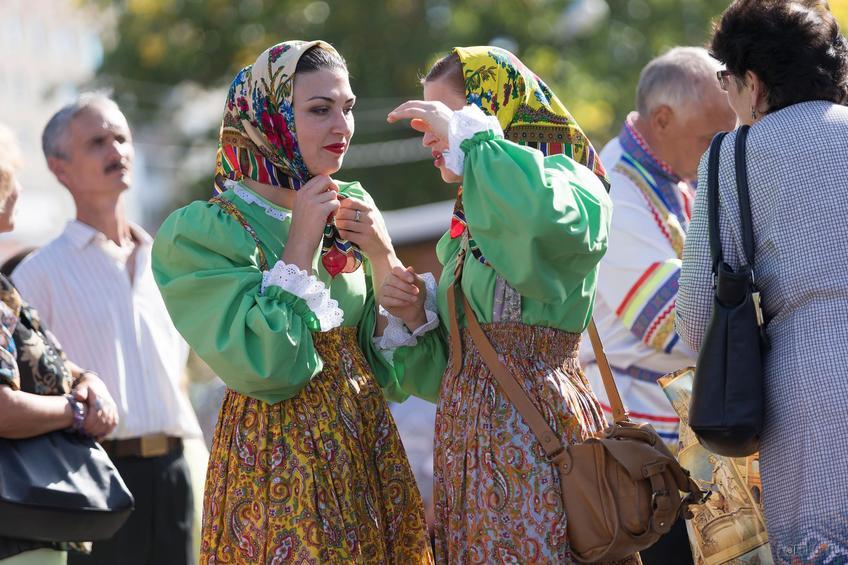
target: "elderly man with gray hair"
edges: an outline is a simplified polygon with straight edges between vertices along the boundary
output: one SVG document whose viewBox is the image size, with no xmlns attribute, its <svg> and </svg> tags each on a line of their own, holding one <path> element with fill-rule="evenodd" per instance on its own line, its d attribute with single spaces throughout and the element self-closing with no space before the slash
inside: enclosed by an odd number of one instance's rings
<svg viewBox="0 0 848 565">
<path fill-rule="evenodd" d="M 62 343 L 69 357 L 99 374 L 117 404 L 121 422 L 103 443 L 135 498 L 135 510 L 113 539 L 95 543 L 91 556 L 71 556 L 70 563 L 177 564 L 193 563 L 192 525 L 193 499 L 188 465 L 183 454 L 183 438 L 201 436 L 197 420 L 181 385 L 188 349 L 172 323 L 153 278 L 151 267 L 151 236 L 126 218 L 124 196 L 130 187 L 134 148 L 128 122 L 115 102 L 100 93 L 87 93 L 55 114 L 45 128 L 41 141 L 49 169 L 71 194 L 76 206 L 76 214 L 58 238 L 25 259 L 12 274 L 14 283 Z"/>
<path fill-rule="evenodd" d="M 594 316 L 624 401 L 633 420 L 650 423 L 673 448 L 677 447 L 679 419 L 656 381 L 664 374 L 695 364 L 696 356 L 678 337 L 674 329 L 675 307 L 683 247 L 690 218 L 699 161 L 717 132 L 733 129 L 736 119 L 715 77 L 720 66 L 703 48 L 677 47 L 650 62 L 642 71 L 636 93 L 636 111 L 628 116 L 618 136 L 607 144 L 600 155 L 610 177 L 614 210 L 608 251 L 601 263 Z M 673 536 L 657 544 L 665 546 L 655 562 L 670 563 L 692 562 L 681 523 Z M 605 410 L 610 410 L 596 363 L 584 358 L 585 372 Z M 642 552 L 643 562 L 651 563 L 653 551 Z"/>
</svg>

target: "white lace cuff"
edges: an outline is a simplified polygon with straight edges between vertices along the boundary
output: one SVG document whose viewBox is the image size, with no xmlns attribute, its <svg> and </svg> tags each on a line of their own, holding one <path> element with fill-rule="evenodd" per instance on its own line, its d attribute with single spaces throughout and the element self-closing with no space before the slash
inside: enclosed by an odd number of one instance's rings
<svg viewBox="0 0 848 565">
<path fill-rule="evenodd" d="M 381 306 L 379 308 L 380 315 L 386 317 L 388 322 L 382 336 L 373 338 L 376 349 L 385 351 L 404 346 L 416 346 L 417 338 L 436 328 L 439 324 L 436 301 L 437 286 L 434 276 L 430 273 L 425 273 L 421 276 L 424 280 L 427 294 L 424 307 L 427 321 L 411 333 L 402 320 L 392 315 Z"/>
<path fill-rule="evenodd" d="M 309 275 L 305 270 L 301 270 L 295 265 L 278 261 L 270 271 L 264 271 L 261 288 L 263 294 L 268 286 L 274 285 L 303 300 L 319 321 L 321 331 L 326 332 L 342 325 L 344 313 L 339 307 L 337 301 L 331 298 L 329 289 L 313 275 Z"/>
<path fill-rule="evenodd" d="M 503 138 L 503 131 L 496 117 L 486 115 L 476 104 L 471 104 L 454 113 L 449 124 L 449 150 L 443 154 L 447 168 L 457 175 L 463 175 L 465 155 L 461 148 L 462 142 L 473 137 L 477 132 L 490 131 Z"/>
</svg>

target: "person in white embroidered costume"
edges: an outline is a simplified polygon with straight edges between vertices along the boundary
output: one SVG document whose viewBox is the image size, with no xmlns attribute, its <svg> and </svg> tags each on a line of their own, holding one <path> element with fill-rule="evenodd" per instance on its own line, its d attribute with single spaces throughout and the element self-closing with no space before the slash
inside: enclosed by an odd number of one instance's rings
<svg viewBox="0 0 848 565">
<path fill-rule="evenodd" d="M 664 439 L 674 446 L 678 439 L 676 414 L 656 381 L 661 375 L 695 364 L 695 355 L 674 333 L 674 307 L 683 246 L 689 221 L 699 160 L 716 132 L 733 128 L 735 119 L 723 93 L 716 84 L 715 72 L 720 67 L 703 48 L 678 47 L 650 62 L 641 74 L 636 96 L 636 111 L 628 116 L 618 137 L 610 141 L 601 152 L 601 158 L 608 169 L 614 210 L 609 249 L 601 262 L 594 316 L 624 401 L 633 419 L 652 424 Z M 599 373 L 590 348 L 584 348 L 585 371 L 607 414 L 611 414 Z"/>
<path fill-rule="evenodd" d="M 610 141 L 601 152 L 601 159 L 608 168 L 614 209 L 609 248 L 601 262 L 594 317 L 622 397 L 632 419 L 651 424 L 669 445 L 677 448 L 679 419 L 656 380 L 662 375 L 696 363 L 695 354 L 678 337 L 674 330 L 674 309 L 684 241 L 689 222 L 699 160 L 716 132 L 733 128 L 736 119 L 714 77 L 719 65 L 703 48 L 677 47 L 650 62 L 642 71 L 636 94 L 636 110 L 627 117 L 618 137 Z M 692 560 L 682 524 L 651 550 L 641 552 L 644 563 L 661 562 L 679 547 L 681 562 Z M 612 413 L 591 348 L 583 348 L 585 372 L 609 419 Z"/>
<path fill-rule="evenodd" d="M 677 47 L 650 62 L 642 71 L 636 94 L 636 110 L 627 117 L 618 137 L 610 141 L 601 152 L 601 160 L 608 168 L 614 209 L 609 248 L 601 262 L 594 316 L 621 394 L 632 420 L 650 423 L 667 443 L 677 448 L 679 419 L 656 380 L 662 375 L 695 364 L 695 354 L 678 337 L 674 330 L 674 308 L 686 231 L 689 222 L 699 159 L 717 131 L 731 129 L 736 120 L 714 78 L 719 66 L 703 48 Z M 668 562 L 669 555 L 676 555 L 680 564 L 692 560 L 682 522 L 671 534 L 641 555 L 644 563 Z M 612 413 L 591 348 L 582 349 L 585 372 L 609 419 Z"/>
<path fill-rule="evenodd" d="M 43 132 L 43 149 L 49 168 L 74 198 L 76 214 L 59 237 L 25 259 L 12 274 L 13 281 L 26 300 L 38 310 L 47 327 L 53 331 L 71 359 L 97 372 L 118 404 L 119 424 L 103 443 L 136 499 L 136 509 L 112 539 L 94 543 L 91 556 L 70 555 L 70 563 L 125 563 L 131 554 L 144 562 L 191 564 L 194 560 L 192 529 L 194 506 L 189 465 L 183 454 L 183 439 L 200 437 L 201 430 L 181 383 L 189 350 L 172 324 L 153 279 L 150 266 L 152 239 L 142 228 L 127 221 L 123 196 L 130 187 L 134 150 L 127 120 L 114 102 L 101 94 L 89 93 L 54 114 Z"/>
</svg>

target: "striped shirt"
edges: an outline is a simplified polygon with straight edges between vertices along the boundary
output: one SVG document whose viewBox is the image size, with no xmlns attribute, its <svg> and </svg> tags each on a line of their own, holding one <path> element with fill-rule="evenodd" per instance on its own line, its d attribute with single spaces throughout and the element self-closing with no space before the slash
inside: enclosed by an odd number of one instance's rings
<svg viewBox="0 0 848 565">
<path fill-rule="evenodd" d="M 13 273 L 13 282 L 26 301 L 36 308 L 45 326 L 58 338 L 70 360 L 82 367 L 97 372 L 105 383 L 118 406 L 120 421 L 111 438 L 122 439 L 157 433 L 186 437 L 201 436 L 200 428 L 181 383 L 188 352 L 187 346 L 172 324 L 152 275 L 151 264 L 152 238 L 138 226 L 132 225 L 131 229 L 139 248 L 133 256 L 97 230 L 77 220 L 71 220 L 59 237 L 27 258 Z M 134 256 L 134 280 L 130 281 L 126 263 Z"/>
</svg>

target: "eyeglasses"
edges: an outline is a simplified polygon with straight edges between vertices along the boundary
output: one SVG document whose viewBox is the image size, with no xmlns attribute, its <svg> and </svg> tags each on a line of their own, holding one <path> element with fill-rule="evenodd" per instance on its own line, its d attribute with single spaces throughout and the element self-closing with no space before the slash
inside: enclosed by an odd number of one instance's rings
<svg viewBox="0 0 848 565">
<path fill-rule="evenodd" d="M 732 76 L 732 72 L 726 69 L 715 72 L 716 76 L 720 86 L 722 90 L 727 91 L 728 89 L 728 79 Z"/>
</svg>

